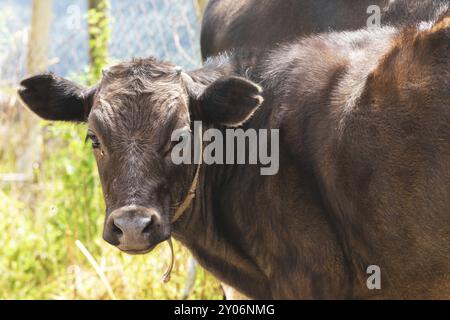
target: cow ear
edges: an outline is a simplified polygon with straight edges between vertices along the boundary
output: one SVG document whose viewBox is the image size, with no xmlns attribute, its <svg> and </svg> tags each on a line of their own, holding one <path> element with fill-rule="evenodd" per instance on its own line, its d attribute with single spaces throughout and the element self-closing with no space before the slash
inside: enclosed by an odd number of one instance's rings
<svg viewBox="0 0 450 320">
<path fill-rule="evenodd" d="M 206 87 L 191 82 L 190 95 L 193 101 L 191 111 L 196 119 L 215 124 L 234 127 L 239 126 L 246 122 L 263 102 L 262 91 L 261 87 L 245 78 L 232 76 L 228 77 L 222 77 Z"/>
<path fill-rule="evenodd" d="M 35 113 L 42 118 L 48 120 L 79 122 L 85 122 L 90 112 L 95 91 L 94 89 L 90 90 L 84 88 L 71 81 L 56 76 L 51 73 L 45 73 L 28 78 L 22 81 L 18 92 L 24 103 Z"/>
</svg>

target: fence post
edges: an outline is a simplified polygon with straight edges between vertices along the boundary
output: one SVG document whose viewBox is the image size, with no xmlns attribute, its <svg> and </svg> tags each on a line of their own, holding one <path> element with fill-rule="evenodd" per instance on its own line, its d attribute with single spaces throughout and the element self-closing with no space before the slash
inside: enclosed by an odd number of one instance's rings
<svg viewBox="0 0 450 320">
<path fill-rule="evenodd" d="M 49 64 L 48 49 L 49 51 L 49 35 L 52 17 L 52 10 L 53 0 L 32 0 L 32 12 L 31 23 L 29 31 L 27 65 L 27 73 L 30 74 L 46 71 Z M 32 177 L 32 165 L 40 157 L 41 143 L 41 134 L 38 119 L 30 112 L 25 111 L 21 115 L 22 122 L 24 127 L 28 132 L 28 136 L 24 142 L 23 149 L 18 156 L 16 165 L 18 172 L 23 173 Z"/>
<path fill-rule="evenodd" d="M 29 33 L 28 50 L 27 73 L 32 74 L 46 70 L 48 66 L 48 61 L 49 35 L 52 16 L 52 8 L 53 0 L 33 0 L 32 5 L 32 13 L 31 24 Z"/>
</svg>

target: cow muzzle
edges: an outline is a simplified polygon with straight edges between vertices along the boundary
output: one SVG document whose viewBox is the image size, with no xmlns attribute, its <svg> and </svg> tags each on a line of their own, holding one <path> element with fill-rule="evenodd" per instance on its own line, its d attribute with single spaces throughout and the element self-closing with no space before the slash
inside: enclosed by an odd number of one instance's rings
<svg viewBox="0 0 450 320">
<path fill-rule="evenodd" d="M 106 220 L 105 224 L 103 238 L 109 243 L 117 247 L 121 250 L 129 254 L 144 254 L 149 252 L 158 244 L 170 238 L 170 226 L 163 222 L 160 214 L 155 210 L 140 206 L 133 205 L 120 208 L 113 211 Z"/>
</svg>

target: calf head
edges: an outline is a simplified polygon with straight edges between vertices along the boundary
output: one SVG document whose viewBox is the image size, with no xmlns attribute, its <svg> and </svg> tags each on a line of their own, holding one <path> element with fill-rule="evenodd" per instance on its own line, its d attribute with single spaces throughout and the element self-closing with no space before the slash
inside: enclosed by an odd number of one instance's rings
<svg viewBox="0 0 450 320">
<path fill-rule="evenodd" d="M 127 253 L 135 254 L 146 253 L 159 243 L 168 239 L 171 234 L 171 221 L 178 204 L 183 200 L 193 179 L 194 166 L 173 164 L 170 155 L 174 142 L 170 141 L 173 130 L 185 130 L 187 135 L 192 134 L 192 120 L 203 120 L 215 125 L 237 125 L 246 121 L 261 103 L 260 88 L 244 78 L 224 76 L 206 85 L 198 83 L 187 74 L 180 72 L 173 65 L 152 59 L 144 59 L 120 64 L 105 71 L 101 82 L 93 88 L 84 88 L 70 81 L 51 74 L 41 74 L 22 81 L 19 93 L 26 105 L 35 113 L 45 119 L 88 123 L 87 136 L 91 141 L 97 163 L 106 205 L 106 215 L 104 227 L 104 239 Z"/>
</svg>

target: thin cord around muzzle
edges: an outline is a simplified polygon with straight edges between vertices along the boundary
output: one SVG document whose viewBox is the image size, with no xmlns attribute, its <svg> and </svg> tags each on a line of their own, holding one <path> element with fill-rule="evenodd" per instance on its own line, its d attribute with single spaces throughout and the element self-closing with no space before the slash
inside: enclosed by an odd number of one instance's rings
<svg viewBox="0 0 450 320">
<path fill-rule="evenodd" d="M 172 238 L 170 237 L 167 241 L 169 245 L 171 254 L 171 258 L 169 266 L 167 270 L 164 274 L 162 278 L 162 280 L 164 283 L 168 283 L 170 281 L 171 277 L 171 273 L 173 269 L 174 263 L 174 251 L 173 247 Z"/>
</svg>

